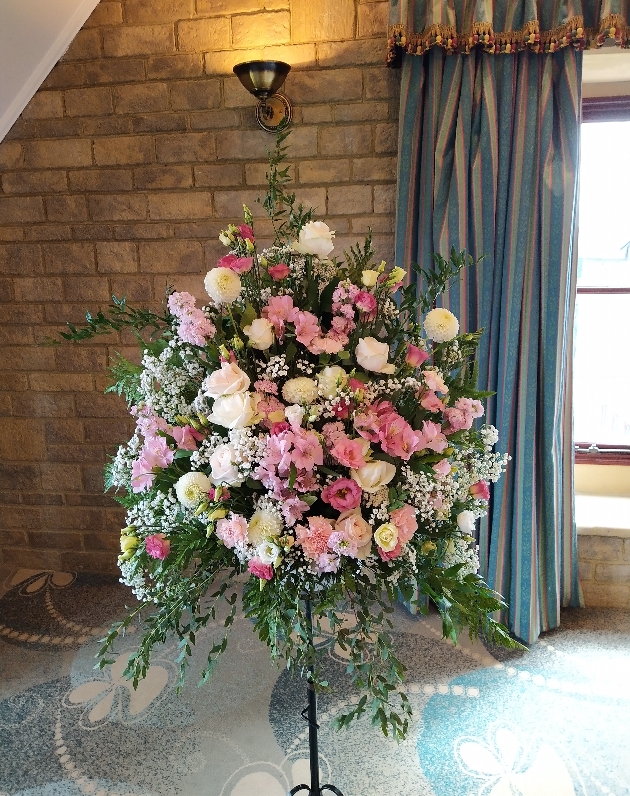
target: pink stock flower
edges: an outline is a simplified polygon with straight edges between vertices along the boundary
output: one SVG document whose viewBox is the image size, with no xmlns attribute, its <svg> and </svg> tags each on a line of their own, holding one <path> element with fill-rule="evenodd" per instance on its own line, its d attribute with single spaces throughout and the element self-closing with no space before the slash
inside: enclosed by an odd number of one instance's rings
<svg viewBox="0 0 630 796">
<path fill-rule="evenodd" d="M 203 440 L 203 435 L 190 426 L 185 426 L 183 427 L 173 427 L 171 434 L 175 440 L 179 449 L 184 450 L 197 450 L 197 441 Z"/>
<path fill-rule="evenodd" d="M 148 488 L 150 488 L 155 477 L 150 464 L 142 455 L 140 458 L 132 463 L 131 483 L 133 492 L 138 493 Z"/>
<path fill-rule="evenodd" d="M 383 561 L 388 561 L 397 558 L 401 554 L 402 550 L 402 546 L 400 540 L 399 540 L 396 545 L 391 551 L 387 552 L 381 548 L 377 546 L 377 550 L 380 557 Z"/>
<path fill-rule="evenodd" d="M 332 573 L 337 571 L 339 567 L 339 557 L 330 553 L 321 553 L 317 559 L 317 569 L 318 573 Z"/>
<path fill-rule="evenodd" d="M 250 226 L 246 224 L 238 225 L 238 229 L 240 237 L 246 240 L 251 240 L 253 243 L 255 240 L 253 230 Z"/>
<path fill-rule="evenodd" d="M 206 345 L 206 338 L 212 339 L 216 333 L 216 328 L 210 319 L 206 318 L 202 311 L 198 310 L 194 310 L 192 314 L 184 318 L 178 326 L 177 334 L 183 342 L 202 347 Z"/>
<path fill-rule="evenodd" d="M 147 438 L 138 460 L 134 461 L 132 465 L 132 475 L 131 482 L 133 491 L 137 493 L 151 486 L 155 476 L 153 472 L 153 468 L 165 468 L 173 461 L 174 455 L 173 451 L 169 448 L 164 438 L 157 436 L 155 437 Z"/>
<path fill-rule="evenodd" d="M 447 434 L 451 434 L 461 430 L 467 430 L 471 428 L 473 420 L 473 415 L 464 408 L 456 406 L 454 407 L 449 407 L 444 410 L 444 417 L 448 424 L 446 431 Z"/>
<path fill-rule="evenodd" d="M 344 555 L 356 558 L 358 551 L 358 546 L 356 540 L 347 536 L 342 532 L 335 530 L 328 539 L 328 546 L 338 555 Z"/>
<path fill-rule="evenodd" d="M 232 253 L 224 256 L 217 261 L 217 267 L 222 267 L 227 268 L 239 274 L 249 272 L 253 265 L 253 257 L 238 257 Z"/>
<path fill-rule="evenodd" d="M 318 561 L 320 555 L 329 553 L 328 542 L 329 538 L 333 531 L 331 523 L 323 517 L 319 516 L 308 517 L 308 528 L 302 525 L 297 525 L 296 528 L 297 543 L 301 545 L 306 556 L 314 561 Z"/>
<path fill-rule="evenodd" d="M 422 407 L 433 413 L 444 410 L 445 406 L 443 402 L 437 397 L 436 393 L 430 390 L 423 394 L 420 400 L 420 403 Z"/>
<path fill-rule="evenodd" d="M 169 296 L 167 304 L 170 311 L 173 315 L 180 319 L 185 315 L 189 313 L 191 309 L 195 308 L 196 298 L 186 291 L 174 292 Z"/>
<path fill-rule="evenodd" d="M 346 436 L 338 438 L 330 452 L 337 460 L 341 464 L 346 467 L 353 469 L 358 469 L 366 464 L 363 453 L 364 447 L 358 440 L 349 438 Z"/>
<path fill-rule="evenodd" d="M 274 281 L 279 281 L 287 277 L 290 273 L 290 269 L 287 264 L 283 263 L 278 264 L 268 268 L 268 272 Z"/>
<path fill-rule="evenodd" d="M 489 487 L 486 481 L 480 480 L 474 484 L 469 488 L 469 492 L 471 496 L 477 499 L 489 501 L 490 495 Z"/>
<path fill-rule="evenodd" d="M 447 476 L 451 471 L 451 465 L 447 459 L 442 459 L 434 465 L 432 469 L 438 474 L 443 476 Z"/>
<path fill-rule="evenodd" d="M 448 443 L 443 433 L 440 425 L 428 421 L 424 421 L 422 429 L 422 440 L 420 450 L 424 448 L 429 448 L 437 453 L 441 453 L 448 447 Z"/>
<path fill-rule="evenodd" d="M 291 456 L 292 460 L 297 468 L 312 471 L 316 465 L 319 466 L 323 465 L 323 451 L 317 435 L 312 431 L 306 431 L 300 428 L 293 430 L 294 439 L 293 442 L 294 447 Z"/>
<path fill-rule="evenodd" d="M 426 370 L 422 372 L 425 383 L 430 390 L 437 392 L 446 393 L 448 392 L 448 388 L 445 384 L 441 376 L 434 370 Z"/>
<path fill-rule="evenodd" d="M 340 478 L 325 487 L 321 493 L 321 500 L 329 504 L 337 511 L 342 512 L 358 507 L 361 501 L 362 491 L 358 484 L 352 479 L 344 478 Z"/>
<path fill-rule="evenodd" d="M 411 344 L 408 344 L 406 359 L 406 363 L 412 367 L 416 368 L 423 364 L 429 357 L 429 354 L 424 350 Z"/>
<path fill-rule="evenodd" d="M 233 548 L 238 544 L 243 545 L 247 539 L 247 522 L 243 516 L 236 514 L 231 514 L 229 518 L 220 519 L 217 523 L 215 532 L 217 536 L 224 544 L 228 548 Z"/>
<path fill-rule="evenodd" d="M 305 312 L 297 311 L 294 318 L 296 337 L 301 344 L 308 347 L 314 339 L 321 334 L 318 320 L 316 316 L 309 312 Z"/>
<path fill-rule="evenodd" d="M 264 564 L 260 558 L 254 557 L 248 563 L 248 572 L 262 580 L 268 581 L 273 578 L 273 570 L 272 566 L 268 564 Z"/>
<path fill-rule="evenodd" d="M 377 307 L 377 302 L 375 296 L 366 291 L 360 291 L 355 299 L 355 305 L 362 313 L 375 314 Z"/>
<path fill-rule="evenodd" d="M 164 533 L 147 536 L 145 540 L 145 546 L 147 554 L 154 559 L 164 560 L 169 555 L 171 544 Z"/>
<path fill-rule="evenodd" d="M 468 414 L 473 418 L 478 418 L 484 415 L 484 407 L 479 400 L 461 397 L 457 399 L 454 406 Z"/>
<path fill-rule="evenodd" d="M 401 508 L 393 510 L 390 514 L 391 520 L 398 529 L 398 538 L 401 545 L 407 544 L 411 539 L 418 528 L 418 525 L 416 517 L 417 511 L 414 507 L 408 504 L 404 504 Z"/>
<path fill-rule="evenodd" d="M 276 395 L 278 394 L 278 385 L 270 380 L 268 379 L 259 379 L 254 384 L 256 391 L 269 394 Z"/>
<path fill-rule="evenodd" d="M 291 296 L 274 296 L 269 299 L 268 304 L 262 310 L 262 317 L 267 319 L 274 327 L 275 333 L 279 340 L 282 340 L 285 330 L 285 322 L 289 321 L 293 321 L 296 315 L 296 310 L 293 304 L 293 300 Z"/>
</svg>

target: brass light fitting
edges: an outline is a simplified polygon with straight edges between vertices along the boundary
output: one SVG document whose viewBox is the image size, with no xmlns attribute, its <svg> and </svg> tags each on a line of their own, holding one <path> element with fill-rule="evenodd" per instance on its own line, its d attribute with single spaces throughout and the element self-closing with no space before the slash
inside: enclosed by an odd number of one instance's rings
<svg viewBox="0 0 630 796">
<path fill-rule="evenodd" d="M 268 132 L 274 133 L 290 124 L 292 113 L 292 109 L 288 98 L 279 92 L 291 68 L 289 64 L 279 61 L 250 61 L 238 64 L 232 69 L 244 87 L 259 100 L 256 110 L 256 119 L 261 128 Z"/>
</svg>

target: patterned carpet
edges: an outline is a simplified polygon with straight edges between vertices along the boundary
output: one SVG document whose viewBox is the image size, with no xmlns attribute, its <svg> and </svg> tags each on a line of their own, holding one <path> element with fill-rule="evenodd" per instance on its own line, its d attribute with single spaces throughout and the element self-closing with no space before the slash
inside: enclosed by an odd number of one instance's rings
<svg viewBox="0 0 630 796">
<path fill-rule="evenodd" d="M 108 577 L 24 571 L 4 575 L 0 585 L 0 796 L 281 796 L 308 777 L 306 726 L 298 714 L 306 702 L 304 685 L 273 665 L 245 619 L 239 618 L 227 653 L 210 685 L 199 690 L 193 674 L 181 697 L 174 694 L 174 648 L 164 648 L 137 692 L 121 676 L 122 664 L 104 672 L 94 671 L 94 653 L 105 626 L 122 614 L 131 592 Z M 333 693 L 320 699 L 322 776 L 349 796 L 630 796 L 630 613 L 591 609 L 564 613 L 562 629 L 547 635 L 527 653 L 506 653 L 464 643 L 456 648 L 440 639 L 436 617 L 416 619 L 401 609 L 397 615 L 398 646 L 409 669 L 407 691 L 414 708 L 414 723 L 407 741 L 399 745 L 384 739 L 365 722 L 339 734 L 330 727 L 331 720 L 353 697 L 344 672 L 344 660 L 333 649 L 324 654 Z"/>
</svg>

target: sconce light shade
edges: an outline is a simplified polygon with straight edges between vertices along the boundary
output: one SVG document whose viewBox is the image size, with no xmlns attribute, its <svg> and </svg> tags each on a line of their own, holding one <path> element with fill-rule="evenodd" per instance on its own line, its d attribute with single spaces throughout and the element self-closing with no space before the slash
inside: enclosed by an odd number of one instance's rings
<svg viewBox="0 0 630 796">
<path fill-rule="evenodd" d="M 278 93 L 284 82 L 291 68 L 289 64 L 279 61 L 250 61 L 238 64 L 232 69 L 244 87 L 259 100 L 256 112 L 256 117 L 259 125 L 266 131 L 275 133 L 277 130 L 287 126 L 291 120 L 292 110 L 289 100 L 283 95 Z"/>
</svg>

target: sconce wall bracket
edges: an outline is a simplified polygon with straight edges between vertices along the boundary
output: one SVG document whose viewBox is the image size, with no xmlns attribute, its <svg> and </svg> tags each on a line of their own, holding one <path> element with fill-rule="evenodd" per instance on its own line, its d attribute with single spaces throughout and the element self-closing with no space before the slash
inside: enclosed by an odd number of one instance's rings
<svg viewBox="0 0 630 796">
<path fill-rule="evenodd" d="M 256 119 L 261 128 L 268 132 L 274 133 L 288 125 L 292 117 L 292 110 L 290 102 L 285 95 L 278 93 L 291 69 L 290 65 L 280 61 L 251 61 L 238 64 L 232 68 L 243 86 L 260 101 L 256 109 Z"/>
</svg>

